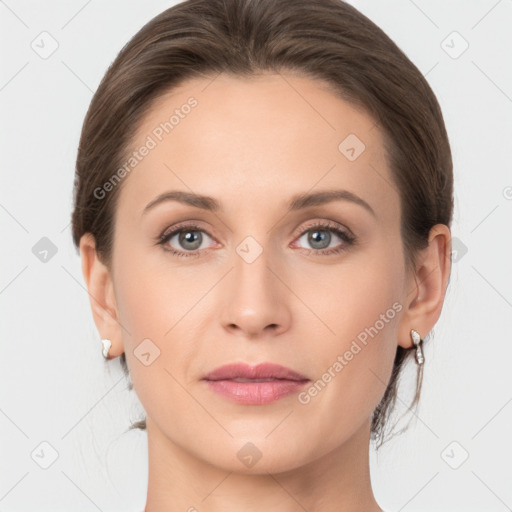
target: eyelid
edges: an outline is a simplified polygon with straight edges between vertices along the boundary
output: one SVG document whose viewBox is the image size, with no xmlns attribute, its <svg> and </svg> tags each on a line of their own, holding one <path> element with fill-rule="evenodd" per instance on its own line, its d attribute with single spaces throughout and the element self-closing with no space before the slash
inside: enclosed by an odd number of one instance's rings
<svg viewBox="0 0 512 512">
<path fill-rule="evenodd" d="M 202 231 L 207 232 L 207 228 L 201 225 L 201 221 L 195 220 L 191 219 L 193 220 L 188 220 L 179 222 L 171 226 L 167 226 L 161 234 L 157 236 L 157 239 L 163 239 L 172 233 L 174 233 L 182 229 L 185 230 L 185 229 Z"/>
<path fill-rule="evenodd" d="M 347 227 L 335 221 L 327 219 L 322 219 L 318 218 L 306 222 L 305 224 L 301 224 L 300 228 L 295 231 L 292 236 L 297 237 L 302 236 L 306 232 L 312 229 L 317 228 L 323 228 L 336 229 L 345 233 L 347 237 L 354 238 L 356 237 L 351 230 Z"/>
</svg>

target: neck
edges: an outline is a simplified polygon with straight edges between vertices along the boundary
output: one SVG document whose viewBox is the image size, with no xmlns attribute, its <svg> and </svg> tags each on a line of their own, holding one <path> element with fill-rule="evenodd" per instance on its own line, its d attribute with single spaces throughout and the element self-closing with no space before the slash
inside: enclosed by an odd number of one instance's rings
<svg viewBox="0 0 512 512">
<path fill-rule="evenodd" d="M 314 511 L 331 512 L 382 512 L 372 493 L 369 466 L 369 424 L 364 425 L 339 447 L 303 465 L 284 471 L 273 473 L 263 470 L 258 473 L 240 473 L 233 470 L 216 467 L 169 440 L 148 417 L 147 422 L 149 467 L 146 512 L 232 512 L 236 511 L 253 512 L 278 509 L 282 512 Z"/>
</svg>

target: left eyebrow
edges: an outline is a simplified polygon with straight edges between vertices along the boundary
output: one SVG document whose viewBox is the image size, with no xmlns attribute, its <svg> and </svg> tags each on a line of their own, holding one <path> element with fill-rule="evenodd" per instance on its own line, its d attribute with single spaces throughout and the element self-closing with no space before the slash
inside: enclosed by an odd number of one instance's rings
<svg viewBox="0 0 512 512">
<path fill-rule="evenodd" d="M 288 207 L 289 211 L 293 211 L 313 206 L 321 205 L 327 203 L 338 200 L 350 201 L 361 206 L 376 218 L 376 214 L 372 207 L 364 200 L 352 192 L 345 190 L 326 190 L 308 194 L 300 194 L 293 196 Z"/>
<path fill-rule="evenodd" d="M 288 204 L 288 211 L 295 211 L 313 206 L 316 206 L 339 200 L 352 202 L 364 208 L 376 218 L 375 212 L 369 204 L 357 195 L 347 190 L 326 190 L 313 193 L 304 193 L 293 196 Z M 153 200 L 144 208 L 143 215 L 160 203 L 171 201 L 177 201 L 195 207 L 214 212 L 222 211 L 221 204 L 215 198 L 208 196 L 182 191 L 169 191 L 158 196 Z"/>
</svg>

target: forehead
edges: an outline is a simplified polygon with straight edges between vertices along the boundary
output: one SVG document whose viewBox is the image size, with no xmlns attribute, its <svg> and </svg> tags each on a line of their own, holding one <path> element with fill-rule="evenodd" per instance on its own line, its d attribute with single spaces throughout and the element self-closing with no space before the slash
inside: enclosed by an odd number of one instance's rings
<svg viewBox="0 0 512 512">
<path fill-rule="evenodd" d="M 217 197 L 231 195 L 231 200 L 241 203 L 262 194 L 275 196 L 276 200 L 318 187 L 342 187 L 377 201 L 398 200 L 388 168 L 382 133 L 372 117 L 342 99 L 324 82 L 292 74 L 266 74 L 246 78 L 221 74 L 210 78 L 193 78 L 157 98 L 140 124 L 133 139 L 132 149 L 136 151 L 144 146 L 150 147 L 132 170 L 121 195 L 140 211 L 156 195 L 167 189 L 191 190 Z"/>
</svg>

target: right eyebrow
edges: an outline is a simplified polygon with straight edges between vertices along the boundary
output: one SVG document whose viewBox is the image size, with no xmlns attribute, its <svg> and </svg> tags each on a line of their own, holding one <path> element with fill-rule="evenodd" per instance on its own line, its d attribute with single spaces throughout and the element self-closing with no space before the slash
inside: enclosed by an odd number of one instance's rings
<svg viewBox="0 0 512 512">
<path fill-rule="evenodd" d="M 211 197 L 183 191 L 170 191 L 159 195 L 149 203 L 144 209 L 142 215 L 146 214 L 150 210 L 159 204 L 168 201 L 176 201 L 195 207 L 214 212 L 220 211 L 221 209 L 220 203 L 215 199 Z"/>
</svg>

